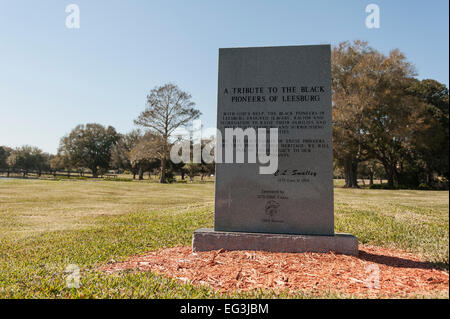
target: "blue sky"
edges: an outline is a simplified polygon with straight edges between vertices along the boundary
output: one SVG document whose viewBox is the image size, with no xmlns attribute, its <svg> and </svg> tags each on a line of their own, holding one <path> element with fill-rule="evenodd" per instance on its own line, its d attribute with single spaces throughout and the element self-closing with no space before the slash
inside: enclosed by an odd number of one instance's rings
<svg viewBox="0 0 450 319">
<path fill-rule="evenodd" d="M 171 81 L 190 93 L 203 114 L 201 119 L 205 127 L 214 127 L 216 119 L 217 69 L 218 47 L 324 44 L 357 39 L 367 40 L 371 46 L 385 53 L 394 48 L 400 48 L 416 67 L 419 78 L 433 78 L 448 85 L 449 53 L 449 9 L 447 0 L 419 1 L 380 1 L 348 0 L 342 1 L 306 1 L 222 0 L 158 1 L 140 0 L 118 1 L 50 0 L 42 1 L 0 0 L 0 145 L 17 146 L 25 144 L 34 145 L 55 154 L 60 138 L 78 124 L 94 122 L 113 126 L 120 132 L 126 132 L 134 128 L 133 121 L 144 108 L 146 94 L 154 87 Z M 380 6 L 380 29 L 367 29 L 365 25 L 365 7 L 372 2 Z M 65 24 L 66 15 L 65 7 L 72 2 L 80 7 L 80 29 L 66 29 Z"/>
</svg>

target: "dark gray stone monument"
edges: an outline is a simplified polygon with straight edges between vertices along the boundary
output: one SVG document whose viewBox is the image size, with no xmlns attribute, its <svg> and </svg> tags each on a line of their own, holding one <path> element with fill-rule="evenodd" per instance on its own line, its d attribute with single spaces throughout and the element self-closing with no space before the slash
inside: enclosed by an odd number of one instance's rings
<svg viewBox="0 0 450 319">
<path fill-rule="evenodd" d="M 267 174 L 269 163 L 261 161 L 238 163 L 236 153 L 232 164 L 223 161 L 226 156 L 225 142 L 218 144 L 222 151 L 221 162 L 216 164 L 215 199 L 215 218 L 214 229 L 200 229 L 193 234 L 193 251 L 222 249 L 231 250 L 260 250 L 282 252 L 333 252 L 351 254 L 358 254 L 358 241 L 354 236 L 334 233 L 333 168 L 331 90 L 331 52 L 329 44 L 309 46 L 263 47 L 219 49 L 219 74 L 217 126 L 224 141 L 227 134 L 226 129 L 267 129 L 267 138 L 269 138 L 269 128 L 278 128 L 278 149 L 277 166 Z M 247 135 L 243 150 L 252 149 L 251 142 L 256 136 Z M 240 145 L 235 145 L 231 148 L 236 152 Z M 262 167 L 267 169 L 262 175 Z"/>
</svg>

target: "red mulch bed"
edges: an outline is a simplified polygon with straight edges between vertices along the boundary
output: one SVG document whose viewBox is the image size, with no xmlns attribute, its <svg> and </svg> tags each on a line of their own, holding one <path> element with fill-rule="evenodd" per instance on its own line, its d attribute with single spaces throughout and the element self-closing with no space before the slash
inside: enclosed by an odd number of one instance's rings
<svg viewBox="0 0 450 319">
<path fill-rule="evenodd" d="M 433 265 L 408 252 L 377 247 L 360 245 L 359 256 L 351 256 L 328 253 L 273 253 L 258 251 L 216 251 L 192 253 L 191 247 L 179 246 L 132 257 L 124 262 L 103 265 L 100 270 L 110 273 L 126 270 L 149 271 L 199 285 L 207 285 L 220 292 L 246 291 L 256 289 L 272 289 L 277 292 L 284 291 L 294 293 L 300 290 L 318 295 L 325 291 L 329 291 L 361 297 L 395 297 L 399 298 L 433 294 L 438 293 L 448 298 L 449 290 L 449 273 L 433 268 Z M 368 286 L 367 279 L 377 266 L 379 270 L 379 287 L 372 280 L 372 287 Z"/>
</svg>

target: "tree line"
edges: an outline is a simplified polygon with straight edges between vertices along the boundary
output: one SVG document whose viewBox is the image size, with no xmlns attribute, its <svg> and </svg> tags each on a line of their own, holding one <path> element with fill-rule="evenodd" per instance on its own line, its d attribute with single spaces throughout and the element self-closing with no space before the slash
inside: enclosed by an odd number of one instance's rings
<svg viewBox="0 0 450 319">
<path fill-rule="evenodd" d="M 413 66 L 398 49 L 390 51 L 389 55 L 385 55 L 370 47 L 365 41 L 342 42 L 332 50 L 333 129 L 335 164 L 341 169 L 346 181 L 345 187 L 358 187 L 357 175 L 369 177 L 372 182 L 375 175 L 387 177 L 389 188 L 403 187 L 416 187 L 423 185 L 434 187 L 448 187 L 449 171 L 448 163 L 449 141 L 449 89 L 443 84 L 431 79 L 418 80 Z"/>
<path fill-rule="evenodd" d="M 159 182 L 165 183 L 174 181 L 174 174 L 180 174 L 183 180 L 187 175 L 191 180 L 198 175 L 202 177 L 214 174 L 214 164 L 201 163 L 176 164 L 167 159 L 174 141 L 173 136 L 177 129 L 186 125 L 200 116 L 200 112 L 195 108 L 195 104 L 191 100 L 191 95 L 181 90 L 175 84 L 167 84 L 162 86 L 154 88 L 147 97 L 147 106 L 134 122 L 142 129 L 135 129 L 126 134 L 118 133 L 112 125 L 106 127 L 97 123 L 81 124 L 77 126 L 68 134 L 61 138 L 57 154 L 53 155 L 31 146 L 24 146 L 13 149 L 4 146 L 0 147 L 0 169 L 13 170 L 19 170 L 26 176 L 28 171 L 37 171 L 40 177 L 41 172 L 76 171 L 83 175 L 87 169 L 94 178 L 111 170 L 118 172 L 130 172 L 134 178 L 143 179 L 146 172 L 150 173 L 155 172 L 159 174 Z M 202 140 L 202 146 L 208 143 L 208 140 Z M 193 141 L 189 141 L 193 149 Z"/>
<path fill-rule="evenodd" d="M 432 79 L 418 80 L 413 66 L 397 48 L 386 55 L 372 48 L 365 41 L 341 42 L 332 49 L 332 83 L 333 139 L 335 176 L 345 178 L 345 187 L 359 187 L 358 178 L 367 178 L 372 185 L 375 179 L 387 179 L 387 188 L 410 187 L 448 188 L 449 173 L 448 164 L 449 140 L 449 92 L 445 85 Z M 202 115 L 189 95 L 172 83 L 154 88 L 147 96 L 146 109 L 133 121 L 139 128 L 125 134 L 118 133 L 112 126 L 105 127 L 95 123 L 77 126 L 68 134 L 62 138 L 56 155 L 48 154 L 33 146 L 24 146 L 13 149 L 4 146 L 0 148 L 0 169 L 13 169 L 42 171 L 61 170 L 79 170 L 81 175 L 87 168 L 95 178 L 111 169 L 118 171 L 128 171 L 136 178 L 143 179 L 145 172 L 157 172 L 161 183 L 172 182 L 175 174 L 191 176 L 214 174 L 214 164 L 174 164 L 168 159 L 176 130 Z"/>
</svg>

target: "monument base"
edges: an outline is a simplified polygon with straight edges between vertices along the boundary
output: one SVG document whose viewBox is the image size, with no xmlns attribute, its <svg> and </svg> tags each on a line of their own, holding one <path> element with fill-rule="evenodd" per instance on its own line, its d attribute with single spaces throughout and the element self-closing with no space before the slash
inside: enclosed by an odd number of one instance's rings
<svg viewBox="0 0 450 319">
<path fill-rule="evenodd" d="M 258 233 L 232 232 L 216 231 L 212 229 L 199 229 L 194 232 L 192 246 L 194 252 L 199 251 L 206 251 L 223 249 L 226 250 L 248 250 L 291 253 L 314 252 L 322 253 L 331 252 L 349 255 L 358 255 L 358 242 L 357 238 L 349 234 L 336 234 L 333 236 L 311 235 L 300 235 L 280 234 Z"/>
</svg>

